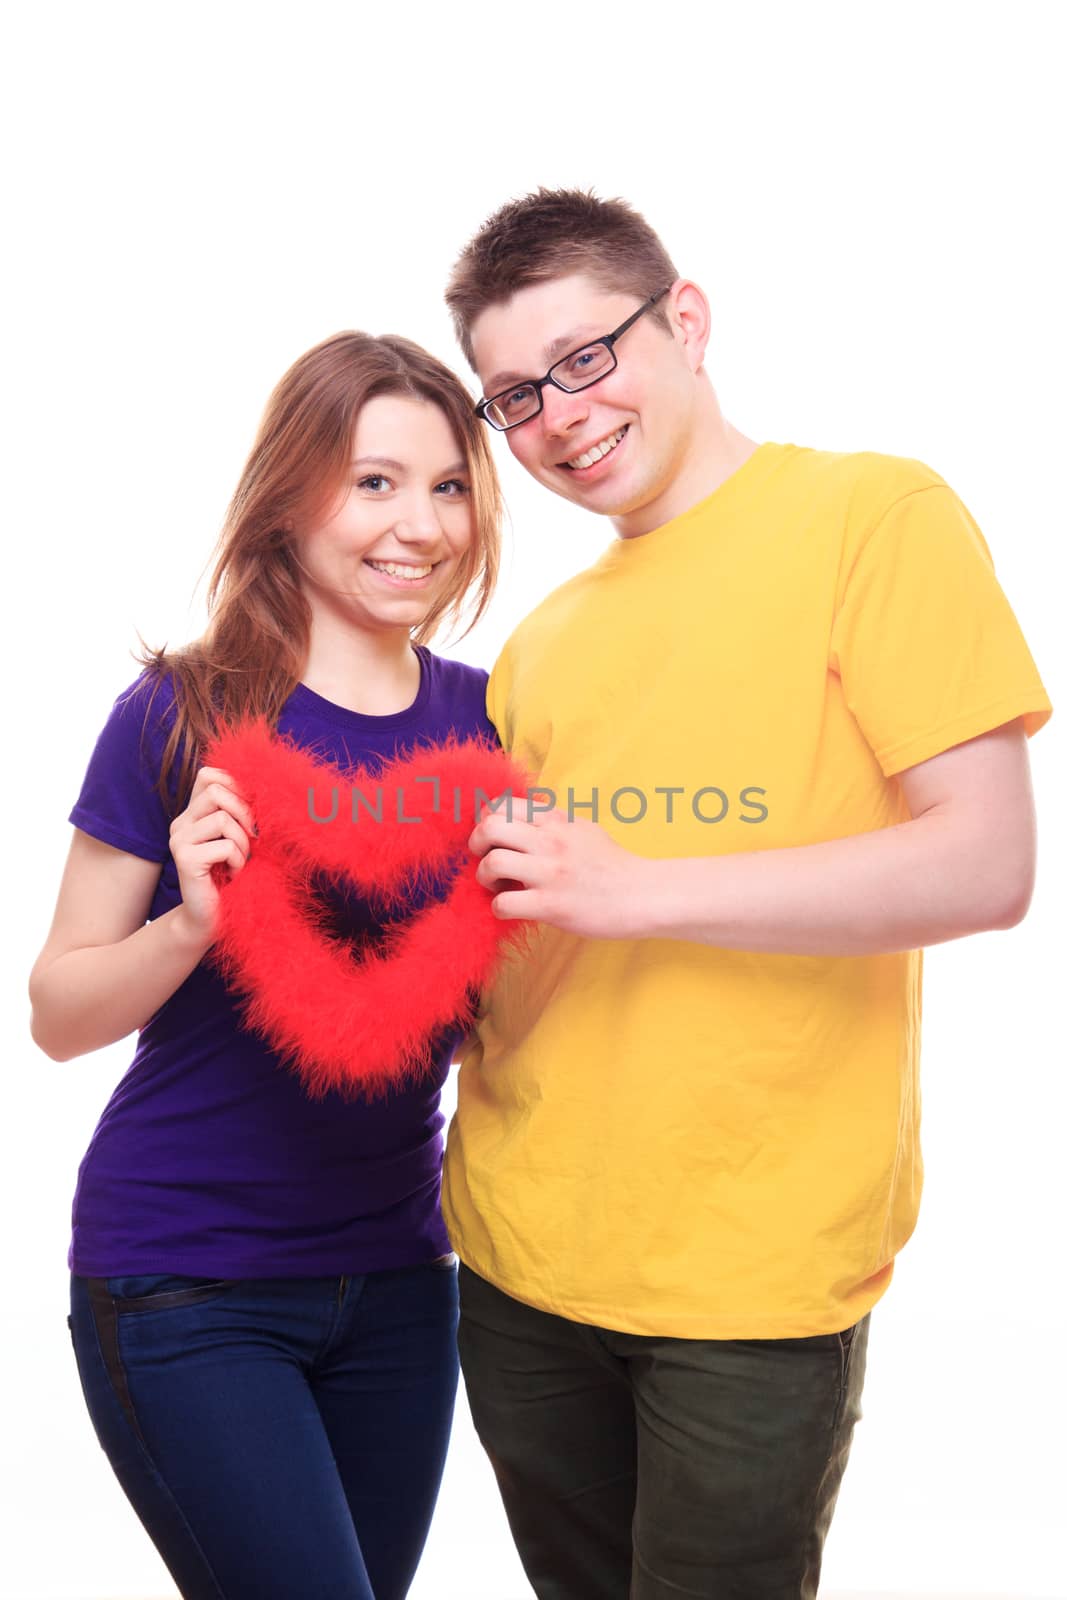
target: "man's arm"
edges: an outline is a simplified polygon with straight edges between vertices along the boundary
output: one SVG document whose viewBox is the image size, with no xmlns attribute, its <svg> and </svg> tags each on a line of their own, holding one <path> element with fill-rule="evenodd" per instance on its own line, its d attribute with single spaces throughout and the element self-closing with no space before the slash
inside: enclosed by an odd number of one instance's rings
<svg viewBox="0 0 1067 1600">
<path fill-rule="evenodd" d="M 758 952 L 827 956 L 880 954 L 931 945 L 988 929 L 1006 929 L 1022 920 L 1031 899 L 1035 866 L 1036 830 L 1025 734 L 1018 720 L 962 744 L 898 774 L 912 818 L 887 829 L 806 846 L 712 857 L 649 861 L 622 848 L 601 827 L 583 820 L 570 823 L 558 813 L 535 815 L 533 822 L 493 815 L 477 825 L 469 843 L 481 860 L 478 879 L 496 892 L 493 909 L 501 918 L 535 920 L 587 937 L 677 939 Z"/>
</svg>

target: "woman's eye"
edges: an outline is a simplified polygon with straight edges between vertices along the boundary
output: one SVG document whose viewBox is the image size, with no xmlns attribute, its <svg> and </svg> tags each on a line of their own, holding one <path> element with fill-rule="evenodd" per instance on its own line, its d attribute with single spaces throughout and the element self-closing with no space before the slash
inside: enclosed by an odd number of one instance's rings
<svg viewBox="0 0 1067 1600">
<path fill-rule="evenodd" d="M 466 483 L 458 479 L 451 479 L 443 482 L 437 486 L 438 491 L 447 497 L 452 497 L 464 495 L 468 492 Z"/>
<path fill-rule="evenodd" d="M 362 489 L 367 489 L 373 493 L 378 493 L 388 484 L 388 480 L 382 475 L 372 474 L 364 477 L 358 480 L 358 487 Z"/>
</svg>

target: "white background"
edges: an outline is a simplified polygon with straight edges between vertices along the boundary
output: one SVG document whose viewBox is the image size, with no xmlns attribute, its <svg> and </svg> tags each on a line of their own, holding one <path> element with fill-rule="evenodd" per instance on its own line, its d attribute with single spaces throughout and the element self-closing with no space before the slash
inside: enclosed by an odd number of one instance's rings
<svg viewBox="0 0 1067 1600">
<path fill-rule="evenodd" d="M 65 1256 L 74 1173 L 97 1116 L 132 1051 L 128 1042 L 65 1066 L 51 1063 L 28 1040 L 24 980 L 47 927 L 70 830 L 65 820 L 111 700 L 134 677 L 133 635 L 178 644 L 203 624 L 194 591 L 271 385 L 302 350 L 342 327 L 405 332 L 462 368 L 439 295 L 454 254 L 492 208 L 540 183 L 593 185 L 641 207 L 714 306 L 709 368 L 728 417 L 753 437 L 914 455 L 940 470 L 975 513 L 1053 697 L 1062 696 L 1064 325 L 1062 60 L 1058 4 L 565 5 L 338 5 L 42 3 L 9 19 L 2 42 L 4 141 L 5 682 L 13 725 L 3 789 L 11 908 L 6 956 L 4 1358 L 3 1593 L 26 1600 L 161 1596 L 173 1591 L 96 1446 L 77 1386 L 65 1323 Z M 1042 821 L 1041 884 L 1022 927 L 929 953 L 924 1060 L 927 1188 L 920 1227 L 873 1322 L 865 1409 L 826 1555 L 823 1591 L 1064 1596 L 1063 1489 L 1062 1003 L 1063 767 L 1056 720 L 1031 746 Z M 517 1600 L 528 1595 L 485 1464 L 462 1408 L 438 1514 L 412 1600 Z M 515 531 L 493 614 L 454 653 L 485 665 L 532 602 L 603 549 L 611 530 L 524 483 L 499 451 Z"/>
</svg>

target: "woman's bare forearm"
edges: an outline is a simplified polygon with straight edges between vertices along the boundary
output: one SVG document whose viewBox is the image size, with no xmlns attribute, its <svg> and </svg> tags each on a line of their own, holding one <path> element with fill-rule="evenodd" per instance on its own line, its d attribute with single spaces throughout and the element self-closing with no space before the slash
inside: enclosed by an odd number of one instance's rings
<svg viewBox="0 0 1067 1600">
<path fill-rule="evenodd" d="M 79 948 L 56 956 L 41 970 L 35 970 L 30 983 L 32 1010 L 31 1032 L 36 1043 L 54 1060 L 65 1061 L 115 1042 L 142 1027 L 185 980 L 214 941 L 189 921 L 182 904 L 116 943 Z"/>
</svg>

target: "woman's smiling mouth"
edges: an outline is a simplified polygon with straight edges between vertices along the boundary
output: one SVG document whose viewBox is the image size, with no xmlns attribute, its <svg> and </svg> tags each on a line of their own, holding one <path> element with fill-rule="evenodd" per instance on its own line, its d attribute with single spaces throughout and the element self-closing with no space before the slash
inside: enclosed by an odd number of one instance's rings
<svg viewBox="0 0 1067 1600">
<path fill-rule="evenodd" d="M 381 561 L 365 558 L 365 564 L 373 570 L 392 582 L 403 585 L 412 586 L 426 579 L 433 571 L 436 563 L 411 563 L 391 561 Z"/>
</svg>

